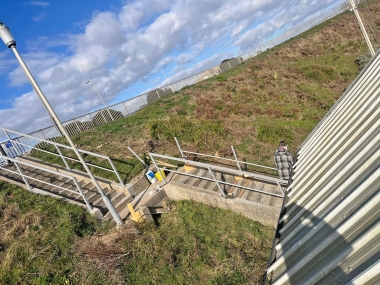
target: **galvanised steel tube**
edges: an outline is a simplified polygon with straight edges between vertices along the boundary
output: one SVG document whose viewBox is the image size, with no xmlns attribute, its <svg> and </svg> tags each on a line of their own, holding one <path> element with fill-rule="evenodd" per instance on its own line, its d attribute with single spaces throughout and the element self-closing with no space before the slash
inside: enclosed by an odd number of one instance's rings
<svg viewBox="0 0 380 285">
<path fill-rule="evenodd" d="M 112 204 L 101 188 L 79 152 L 68 134 L 57 116 L 35 80 L 18 52 L 16 48 L 16 43 L 13 38 L 7 27 L 0 23 L 0 36 L 6 45 L 11 48 L 34 89 L 36 90 L 36 92 L 49 114 L 57 125 L 59 129 L 66 138 L 85 169 L 88 174 L 96 187 L 98 191 L 101 195 L 105 204 L 110 212 L 115 221 L 118 225 L 122 225 L 123 223 L 120 217 Z"/>
</svg>

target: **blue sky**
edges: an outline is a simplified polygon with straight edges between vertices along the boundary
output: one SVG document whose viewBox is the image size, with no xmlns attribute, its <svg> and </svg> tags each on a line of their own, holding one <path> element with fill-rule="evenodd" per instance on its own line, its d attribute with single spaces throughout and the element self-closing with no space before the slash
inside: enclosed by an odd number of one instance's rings
<svg viewBox="0 0 380 285">
<path fill-rule="evenodd" d="M 128 0 L 32 1 L 13 0 L 2 3 L 0 13 L 0 20 L 9 27 L 16 41 L 18 50 L 38 83 L 59 117 L 63 121 L 79 116 L 102 107 L 102 102 L 91 84 L 84 84 L 89 78 L 93 79 L 107 104 L 117 103 L 135 96 L 146 90 L 152 89 L 164 83 L 173 82 L 218 65 L 223 59 L 238 56 L 238 45 L 243 53 L 287 29 L 315 17 L 321 13 L 341 5 L 342 0 L 288 0 L 145 0 L 133 1 Z M 17 62 L 12 51 L 0 42 L 0 126 L 21 132 L 28 133 L 52 125 L 43 107 Z M 164 67 L 166 81 L 161 71 Z"/>
</svg>

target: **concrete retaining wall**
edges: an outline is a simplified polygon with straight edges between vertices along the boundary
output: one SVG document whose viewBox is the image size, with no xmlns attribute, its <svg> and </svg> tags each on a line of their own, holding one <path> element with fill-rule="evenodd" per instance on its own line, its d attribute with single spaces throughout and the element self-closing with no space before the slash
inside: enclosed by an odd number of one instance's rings
<svg viewBox="0 0 380 285">
<path fill-rule="evenodd" d="M 163 187 L 169 199 L 178 201 L 179 200 L 192 200 L 216 207 L 239 213 L 248 218 L 261 223 L 275 227 L 277 227 L 278 220 L 281 209 L 264 205 L 239 198 L 229 199 L 222 197 L 220 193 L 207 191 L 199 188 L 189 186 L 183 187 L 183 185 L 176 182 L 170 182 Z"/>
</svg>

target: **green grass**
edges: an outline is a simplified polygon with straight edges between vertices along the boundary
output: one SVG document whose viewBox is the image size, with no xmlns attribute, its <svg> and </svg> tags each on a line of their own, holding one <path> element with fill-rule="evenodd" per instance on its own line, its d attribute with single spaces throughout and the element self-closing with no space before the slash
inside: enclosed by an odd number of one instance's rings
<svg viewBox="0 0 380 285">
<path fill-rule="evenodd" d="M 74 269 L 78 259 L 69 251 L 76 237 L 82 237 L 104 229 L 105 225 L 98 222 L 83 209 L 69 204 L 64 201 L 33 194 L 16 186 L 10 185 L 0 181 L 0 224 L 1 228 L 0 243 L 0 284 L 64 284 L 68 277 L 68 273 Z"/>
<path fill-rule="evenodd" d="M 100 223 L 82 209 L 59 200 L 32 194 L 27 191 L 0 181 L 0 224 L 2 232 L 0 236 L 0 284 L 248 284 L 261 284 L 274 232 L 274 228 L 261 225 L 237 214 L 191 201 L 171 202 L 172 211 L 162 215 L 155 223 L 131 224 L 115 231 L 109 223 Z"/>
</svg>

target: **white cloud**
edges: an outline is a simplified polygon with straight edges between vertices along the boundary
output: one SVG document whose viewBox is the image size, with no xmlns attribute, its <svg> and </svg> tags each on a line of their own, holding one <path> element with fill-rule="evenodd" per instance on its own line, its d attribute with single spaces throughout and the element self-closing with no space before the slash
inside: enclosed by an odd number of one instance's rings
<svg viewBox="0 0 380 285">
<path fill-rule="evenodd" d="M 47 14 L 46 16 L 46 13 L 41 13 L 37 16 L 33 17 L 33 21 L 38 22 L 46 18 Z"/>
<path fill-rule="evenodd" d="M 45 8 L 49 6 L 50 4 L 50 3 L 43 1 L 31 1 L 24 3 L 24 5 L 37 6 L 41 6 Z"/>
<path fill-rule="evenodd" d="M 232 52 L 216 54 L 210 52 L 206 59 L 188 68 L 189 64 L 210 47 L 216 50 L 221 47 L 229 48 L 234 44 L 239 44 L 242 50 L 271 36 L 277 30 L 283 28 L 287 25 L 291 27 L 329 5 L 334 0 L 321 0 L 312 5 L 299 1 L 261 0 L 242 0 L 237 3 L 235 0 L 142 0 L 126 2 L 119 12 L 100 12 L 93 15 L 81 34 L 57 35 L 51 40 L 43 37 L 28 42 L 29 52 L 22 54 L 29 68 L 61 119 L 66 120 L 83 114 L 102 105 L 93 86 L 83 84 L 90 78 L 93 78 L 105 101 L 110 102 L 122 91 L 142 78 L 147 78 L 165 66 L 170 65 L 171 72 L 165 69 L 166 75 L 170 78 L 164 82 L 173 82 L 219 64 L 223 59 L 234 56 Z M 16 99 L 11 109 L 0 110 L 0 116 L 8 118 L 2 122 L 4 126 L 26 132 L 51 124 L 45 114 L 42 106 L 34 92 L 28 92 Z M 28 83 L 21 69 L 17 67 L 9 72 L 11 86 L 20 87 Z M 53 47 L 62 47 L 69 48 L 69 53 L 64 54 L 48 51 Z M 0 74 L 9 68 L 4 60 L 4 54 L 0 52 Z M 48 6 L 49 2 L 31 1 L 28 5 Z M 262 23 L 253 27 L 253 23 Z M 44 119 L 36 121 L 42 115 Z"/>
</svg>

